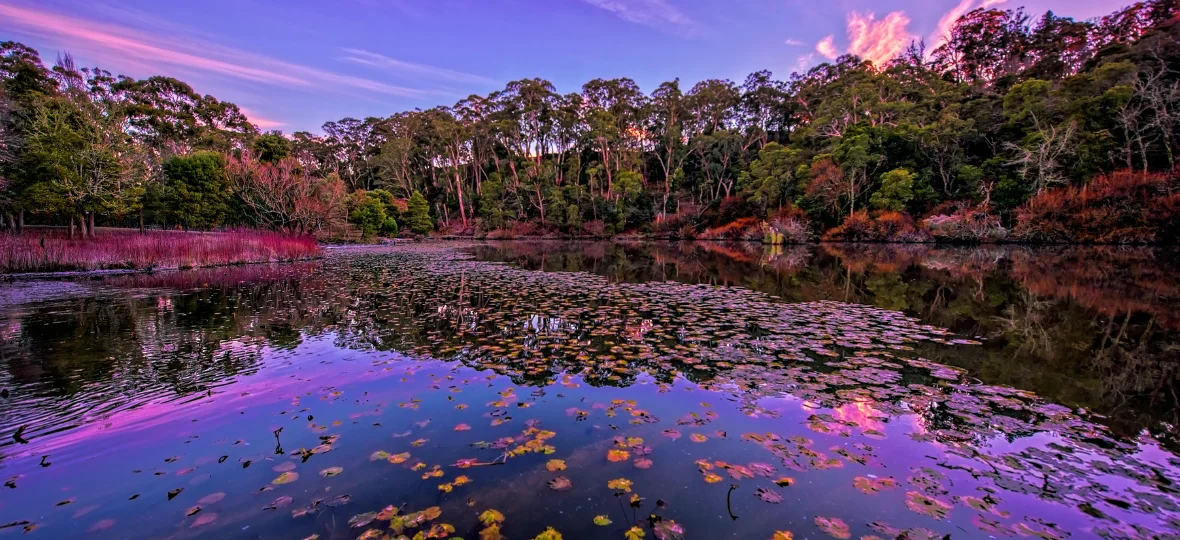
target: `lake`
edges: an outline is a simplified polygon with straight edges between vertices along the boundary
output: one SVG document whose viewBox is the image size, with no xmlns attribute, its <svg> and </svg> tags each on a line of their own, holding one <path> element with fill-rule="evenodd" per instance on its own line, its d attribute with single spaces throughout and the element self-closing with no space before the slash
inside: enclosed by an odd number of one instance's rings
<svg viewBox="0 0 1180 540">
<path fill-rule="evenodd" d="M 0 537 L 193 538 L 455 538 L 675 539 L 1095 537 L 1132 538 L 1174 537 L 1180 529 L 1180 290 L 1175 254 L 1145 248 L 882 245 L 833 244 L 769 248 L 755 244 L 518 242 L 444 243 L 329 249 L 320 261 L 0 285 Z"/>
</svg>

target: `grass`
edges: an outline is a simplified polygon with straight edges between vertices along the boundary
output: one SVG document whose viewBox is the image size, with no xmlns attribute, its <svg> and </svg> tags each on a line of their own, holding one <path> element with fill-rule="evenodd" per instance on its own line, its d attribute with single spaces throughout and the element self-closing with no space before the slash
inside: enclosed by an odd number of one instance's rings
<svg viewBox="0 0 1180 540">
<path fill-rule="evenodd" d="M 120 229 L 99 229 L 92 240 L 69 239 L 61 229 L 31 229 L 20 235 L 0 234 L 0 273 L 36 272 L 205 267 L 231 264 L 288 261 L 310 258 L 319 255 L 319 249 L 313 237 L 288 235 L 270 231 L 240 230 L 225 232 L 198 232 L 152 231 L 145 233 Z"/>
</svg>

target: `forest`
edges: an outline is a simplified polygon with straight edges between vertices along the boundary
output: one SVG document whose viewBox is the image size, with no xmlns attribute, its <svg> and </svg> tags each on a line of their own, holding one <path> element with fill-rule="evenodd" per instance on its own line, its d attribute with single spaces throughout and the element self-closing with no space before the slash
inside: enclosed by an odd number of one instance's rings
<svg viewBox="0 0 1180 540">
<path fill-rule="evenodd" d="M 1174 0 L 1149 0 L 1090 21 L 1017 10 L 978 9 L 959 18 L 947 40 L 930 49 L 919 41 L 882 66 L 848 55 L 781 80 L 764 70 L 742 80 L 668 81 L 647 92 L 627 78 L 590 80 L 578 91 L 563 94 L 545 79 L 517 80 L 486 96 L 472 95 L 454 105 L 326 122 L 321 134 L 262 132 L 233 104 L 199 93 L 182 81 L 161 76 L 138 80 L 78 65 L 65 53 L 49 66 L 34 49 L 11 41 L 0 43 L 0 227 L 13 233 L 34 225 L 67 227 L 70 238 L 93 238 L 96 226 L 148 229 L 217 230 L 246 227 L 313 235 L 325 241 L 415 235 L 503 238 L 539 236 L 697 238 L 787 243 L 813 241 L 1175 243 L 1180 235 L 1180 12 Z"/>
</svg>

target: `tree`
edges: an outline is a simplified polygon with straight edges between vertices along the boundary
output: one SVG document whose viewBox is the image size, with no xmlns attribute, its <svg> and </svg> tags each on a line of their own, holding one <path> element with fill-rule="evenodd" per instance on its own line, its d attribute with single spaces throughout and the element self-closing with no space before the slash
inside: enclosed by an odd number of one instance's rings
<svg viewBox="0 0 1180 540">
<path fill-rule="evenodd" d="M 226 161 L 223 155 L 209 151 L 200 151 L 187 156 L 174 156 L 164 163 L 163 170 L 165 181 L 165 200 L 169 209 L 168 220 L 187 229 L 202 229 L 224 225 L 230 210 L 230 185 L 226 170 Z"/>
<path fill-rule="evenodd" d="M 429 204 L 420 192 L 414 191 L 408 204 L 407 221 L 412 232 L 416 234 L 426 234 L 434 230 L 434 223 L 429 213 Z"/>
<path fill-rule="evenodd" d="M 278 131 L 272 131 L 255 138 L 251 146 L 254 153 L 260 161 L 267 163 L 276 163 L 291 156 L 291 141 L 284 136 Z"/>
<path fill-rule="evenodd" d="M 797 151 L 772 142 L 762 148 L 757 158 L 750 164 L 747 183 L 743 188 L 753 202 L 759 204 L 764 211 L 773 206 L 780 208 L 792 199 L 796 189 L 793 171 L 798 168 Z"/>
<path fill-rule="evenodd" d="M 914 176 L 909 170 L 898 168 L 882 174 L 880 187 L 870 198 L 870 204 L 875 208 L 881 210 L 903 211 L 914 196 L 913 188 Z"/>
<path fill-rule="evenodd" d="M 385 205 L 380 198 L 364 191 L 358 191 L 353 194 L 349 212 L 349 222 L 357 226 L 361 231 L 363 237 L 369 237 L 386 227 L 386 221 L 391 218 L 386 213 Z M 397 226 L 395 220 L 391 227 L 396 231 Z"/>
</svg>

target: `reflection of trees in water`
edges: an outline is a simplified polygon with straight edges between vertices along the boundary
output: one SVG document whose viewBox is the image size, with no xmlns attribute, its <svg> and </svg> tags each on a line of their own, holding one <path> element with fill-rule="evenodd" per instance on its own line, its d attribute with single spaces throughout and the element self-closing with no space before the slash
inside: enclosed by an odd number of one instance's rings
<svg viewBox="0 0 1180 540">
<path fill-rule="evenodd" d="M 307 298 L 298 281 L 279 281 L 253 285 L 243 284 L 243 272 L 215 274 L 197 272 L 107 280 L 97 296 L 27 307 L 8 318 L 0 349 L 0 388 L 10 389 L 8 399 L 1 399 L 5 432 L 28 424 L 26 433 L 36 435 L 52 432 L 143 403 L 202 393 L 260 369 L 262 347 L 291 347 L 301 342 L 304 329 L 314 326 L 319 303 Z M 209 287 L 193 294 L 174 294 L 157 289 L 175 286 L 182 289 Z"/>
<path fill-rule="evenodd" d="M 528 268 L 588 271 L 610 276 L 621 266 L 611 257 L 643 260 L 642 252 L 658 262 L 659 275 L 631 275 L 632 280 L 654 279 L 740 285 L 798 302 L 829 298 L 899 310 L 963 334 L 988 337 L 986 347 L 951 351 L 933 349 L 927 352 L 940 362 L 964 367 L 985 381 L 1030 389 L 1053 399 L 1112 415 L 1116 424 L 1131 433 L 1161 420 L 1177 423 L 1180 362 L 1176 362 L 1180 321 L 1180 282 L 1171 277 L 1175 257 L 1147 248 L 1107 247 L 1032 248 L 1016 246 L 943 247 L 920 245 L 858 244 L 825 244 L 818 247 L 785 247 L 782 252 L 754 244 L 684 243 L 616 245 L 508 242 L 477 250 L 481 257 L 510 261 Z M 775 265 L 783 259 L 810 263 Z M 579 248 L 594 245 L 592 257 Z M 562 269 L 546 263 L 563 260 Z"/>
</svg>

